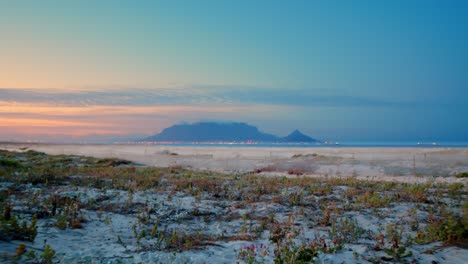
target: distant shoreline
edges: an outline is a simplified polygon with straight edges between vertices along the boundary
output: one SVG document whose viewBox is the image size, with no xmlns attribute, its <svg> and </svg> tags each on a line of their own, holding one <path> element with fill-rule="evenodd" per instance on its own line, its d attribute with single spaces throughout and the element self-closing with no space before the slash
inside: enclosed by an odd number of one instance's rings
<svg viewBox="0 0 468 264">
<path fill-rule="evenodd" d="M 432 148 L 468 148 L 468 142 L 436 142 L 432 143 L 410 142 L 348 142 L 326 143 L 266 143 L 224 142 L 195 142 L 191 143 L 185 142 L 176 142 L 172 143 L 166 142 L 162 143 L 144 142 L 125 142 L 103 143 L 71 142 L 73 143 L 49 142 L 11 142 L 5 141 L 0 143 L 0 145 L 91 145 L 89 146 L 96 145 L 102 146 L 109 145 L 140 145 L 157 146 L 180 147 L 229 147 L 238 148 L 242 147 L 253 148 Z"/>
</svg>

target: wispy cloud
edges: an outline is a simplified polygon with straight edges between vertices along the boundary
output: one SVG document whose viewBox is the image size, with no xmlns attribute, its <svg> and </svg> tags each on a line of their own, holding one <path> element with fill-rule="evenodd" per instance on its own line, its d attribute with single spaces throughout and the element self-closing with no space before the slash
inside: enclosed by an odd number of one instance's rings
<svg viewBox="0 0 468 264">
<path fill-rule="evenodd" d="M 0 89 L 0 98 L 4 101 L 12 103 L 27 103 L 74 107 L 75 106 L 148 106 L 152 105 L 167 106 L 219 106 L 249 104 L 259 104 L 312 107 L 316 106 L 337 107 L 394 107 L 417 106 L 420 102 L 410 101 L 398 101 L 347 94 L 342 91 L 330 91 L 311 89 L 267 89 L 251 87 L 233 86 L 192 86 L 190 87 L 180 87 L 149 89 L 141 88 L 130 88 L 104 89 L 100 91 L 64 91 L 28 89 Z"/>
<path fill-rule="evenodd" d="M 90 90 L 14 89 L 0 89 L 0 140 L 10 140 L 16 138 L 24 138 L 34 135 L 51 140 L 43 135 L 66 135 L 74 137 L 88 135 L 105 135 L 152 134 L 181 121 L 192 122 L 202 120 L 226 120 L 250 122 L 277 134 L 285 133 L 292 127 L 309 129 L 315 136 L 316 131 L 324 130 L 319 137 L 328 138 L 331 132 L 349 130 L 355 120 L 378 122 L 387 118 L 396 118 L 404 113 L 424 112 L 429 103 L 422 103 L 415 101 L 394 101 L 348 94 L 342 91 L 312 90 L 303 89 L 287 90 L 236 86 L 192 86 L 184 87 L 149 89 L 118 88 L 114 89 Z"/>
<path fill-rule="evenodd" d="M 138 97 L 131 97 L 129 92 L 114 94 L 98 92 L 59 92 L 22 90 L 18 91 L 6 90 L 0 91 L 4 93 L 0 100 L 0 140 L 9 140 L 22 135 L 23 139 L 27 135 L 63 135 L 80 136 L 90 134 L 109 134 L 113 135 L 132 134 L 151 134 L 182 120 L 195 121 L 204 118 L 227 118 L 235 119 L 248 113 L 254 113 L 258 116 L 264 116 L 276 111 L 282 111 L 280 106 L 258 104 L 254 105 L 238 104 L 229 104 L 189 103 L 181 101 L 170 105 L 167 100 L 162 103 L 142 103 Z M 104 100 L 106 97 L 113 100 Z"/>
</svg>

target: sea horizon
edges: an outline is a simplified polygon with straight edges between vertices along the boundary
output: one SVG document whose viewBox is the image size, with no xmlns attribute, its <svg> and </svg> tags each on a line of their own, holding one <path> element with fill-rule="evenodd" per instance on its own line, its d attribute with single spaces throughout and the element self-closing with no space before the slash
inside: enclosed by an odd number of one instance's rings
<svg viewBox="0 0 468 264">
<path fill-rule="evenodd" d="M 337 141 L 309 143 L 291 143 L 257 142 L 60 142 L 26 141 L 5 141 L 0 143 L 1 144 L 34 144 L 57 145 L 143 145 L 160 146 L 183 147 L 227 147 L 238 148 L 243 147 L 256 148 L 254 147 L 263 148 L 342 148 L 351 147 L 374 148 L 380 147 L 389 148 L 415 148 L 464 148 L 468 147 L 468 142 L 464 141 Z"/>
</svg>

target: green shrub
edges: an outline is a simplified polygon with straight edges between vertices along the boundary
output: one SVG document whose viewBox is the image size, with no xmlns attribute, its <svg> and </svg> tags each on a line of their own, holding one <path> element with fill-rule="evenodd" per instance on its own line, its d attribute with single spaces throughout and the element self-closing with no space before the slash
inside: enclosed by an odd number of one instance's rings
<svg viewBox="0 0 468 264">
<path fill-rule="evenodd" d="M 37 234 L 37 218 L 33 216 L 33 218 L 29 225 L 28 225 L 26 221 L 22 221 L 21 226 L 16 216 L 12 216 L 9 220 L 0 220 L 0 240 L 8 241 L 13 240 L 34 241 Z"/>
<path fill-rule="evenodd" d="M 21 163 L 20 163 L 17 161 L 12 160 L 8 159 L 2 159 L 4 158 L 0 159 L 0 166 L 3 167 L 19 168 L 22 167 Z"/>
<path fill-rule="evenodd" d="M 415 240 L 417 243 L 424 244 L 439 241 L 446 243 L 464 242 L 464 243 L 468 242 L 468 223 L 461 218 L 462 217 L 457 217 L 451 214 L 449 214 L 440 218 L 431 217 L 429 221 L 423 230 L 417 233 L 417 236 Z"/>
<path fill-rule="evenodd" d="M 455 177 L 460 178 L 467 178 L 468 176 L 468 172 L 462 172 L 455 175 L 457 176 Z"/>
<path fill-rule="evenodd" d="M 392 201 L 392 198 L 386 195 L 380 195 L 376 192 L 372 191 L 366 191 L 366 192 L 356 198 L 356 204 L 359 209 L 359 207 L 368 208 L 377 208 L 388 207 Z"/>
<path fill-rule="evenodd" d="M 47 244 L 44 249 L 43 253 L 41 254 L 42 262 L 42 263 L 47 264 L 51 264 L 53 263 L 53 259 L 56 253 L 55 250 L 52 249 L 49 244 Z"/>
<path fill-rule="evenodd" d="M 400 260 L 404 258 L 412 256 L 412 252 L 411 251 L 407 251 L 405 246 L 402 245 L 403 235 L 403 227 L 395 224 L 389 224 L 386 228 L 386 234 L 391 245 L 391 247 L 389 248 L 384 248 L 384 252 L 393 257 L 397 260 Z"/>
<path fill-rule="evenodd" d="M 356 220 L 352 219 L 345 218 L 341 218 L 340 220 L 332 224 L 331 230 L 329 230 L 329 236 L 332 241 L 336 244 L 349 243 L 356 242 L 365 231 L 363 228 L 359 227 Z"/>
<path fill-rule="evenodd" d="M 60 230 L 65 230 L 67 227 L 68 226 L 67 217 L 66 215 L 57 215 L 55 216 L 56 220 L 56 224 L 57 228 L 62 229 Z"/>
</svg>

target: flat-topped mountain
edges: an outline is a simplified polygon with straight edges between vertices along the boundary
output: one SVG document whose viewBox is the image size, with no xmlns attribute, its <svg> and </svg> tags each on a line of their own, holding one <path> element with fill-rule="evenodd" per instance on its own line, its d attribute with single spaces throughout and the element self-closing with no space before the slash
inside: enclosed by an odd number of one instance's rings
<svg viewBox="0 0 468 264">
<path fill-rule="evenodd" d="M 297 130 L 296 130 L 289 135 L 283 138 L 270 134 L 259 131 L 257 127 L 244 123 L 227 123 L 205 122 L 197 122 L 199 123 L 187 124 L 179 124 L 166 128 L 160 133 L 150 137 L 143 139 L 143 141 L 162 142 L 244 142 L 248 141 L 263 142 L 280 142 L 285 143 L 292 142 L 296 143 L 301 142 L 316 142 L 317 140 L 303 134 Z"/>
</svg>

